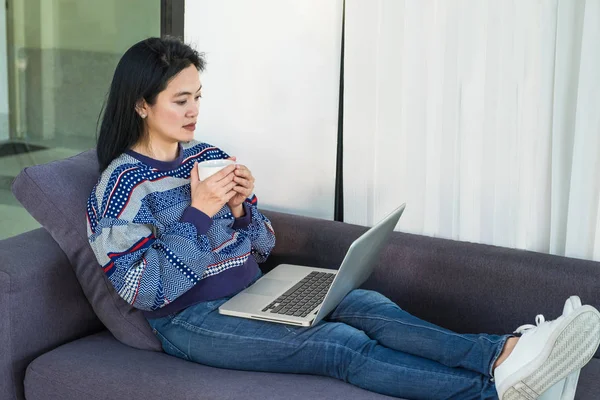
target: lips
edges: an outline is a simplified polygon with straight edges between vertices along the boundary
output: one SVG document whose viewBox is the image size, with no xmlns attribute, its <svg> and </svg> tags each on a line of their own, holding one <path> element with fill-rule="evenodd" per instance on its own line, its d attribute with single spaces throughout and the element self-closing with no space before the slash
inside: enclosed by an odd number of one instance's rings
<svg viewBox="0 0 600 400">
<path fill-rule="evenodd" d="M 184 129 L 191 131 L 195 131 L 196 125 L 197 124 L 194 123 L 190 124 L 183 126 Z"/>
</svg>

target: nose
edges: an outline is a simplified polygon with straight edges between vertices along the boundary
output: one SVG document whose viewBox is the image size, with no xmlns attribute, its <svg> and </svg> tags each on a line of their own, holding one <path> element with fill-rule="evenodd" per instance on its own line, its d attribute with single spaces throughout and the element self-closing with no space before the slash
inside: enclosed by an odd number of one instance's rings
<svg viewBox="0 0 600 400">
<path fill-rule="evenodd" d="M 190 107 L 187 111 L 186 116 L 190 117 L 192 118 L 197 116 L 199 112 L 199 102 L 197 101 L 193 101 L 195 102 L 189 102 L 191 103 Z"/>
</svg>

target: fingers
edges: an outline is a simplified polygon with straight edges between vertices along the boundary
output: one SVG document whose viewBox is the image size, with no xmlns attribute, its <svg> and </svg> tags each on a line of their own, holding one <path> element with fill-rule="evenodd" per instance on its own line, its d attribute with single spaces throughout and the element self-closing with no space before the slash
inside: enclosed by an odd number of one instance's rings
<svg viewBox="0 0 600 400">
<path fill-rule="evenodd" d="M 226 177 L 234 171 L 236 166 L 235 164 L 231 164 L 221 170 L 208 178 L 206 180 L 212 179 L 214 181 L 219 181 Z"/>
<path fill-rule="evenodd" d="M 254 187 L 252 186 L 254 185 L 252 180 L 245 179 L 240 177 L 234 177 L 233 181 L 237 183 L 239 185 L 249 189 L 250 188 Z"/>
<path fill-rule="evenodd" d="M 237 164 L 234 172 L 236 176 L 238 176 L 243 177 L 248 179 L 253 178 L 251 171 L 245 166 L 240 164 Z"/>
<path fill-rule="evenodd" d="M 211 176 L 202 181 L 202 187 L 212 193 L 213 199 L 226 203 L 236 196 L 242 196 L 246 198 L 250 196 L 254 189 L 254 178 L 251 172 L 246 166 L 238 164 L 231 164 Z M 191 174 L 192 181 L 200 182 L 198 176 L 198 164 L 194 163 Z M 236 161 L 236 157 L 230 157 L 229 160 Z"/>
<path fill-rule="evenodd" d="M 231 198 L 238 193 L 233 189 L 238 185 L 232 181 L 227 184 L 223 186 L 213 186 L 213 199 L 217 200 L 223 204 L 228 202 Z"/>
<path fill-rule="evenodd" d="M 211 187 L 214 192 L 218 197 L 222 198 L 234 188 L 238 183 L 234 181 L 235 176 L 232 172 L 230 174 L 221 179 L 217 181 L 208 182 L 208 187 Z M 210 179 L 209 177 L 206 181 Z"/>
<path fill-rule="evenodd" d="M 238 191 L 237 190 L 238 186 L 234 184 L 236 183 L 235 182 L 231 182 L 235 185 L 231 187 L 228 186 L 226 189 L 227 191 L 224 196 L 224 201 L 226 204 L 230 200 L 237 195 L 238 195 Z"/>
<path fill-rule="evenodd" d="M 228 184 L 234 180 L 235 176 L 233 173 L 228 174 L 228 175 L 217 181 L 216 182 L 215 184 L 220 187 L 223 187 Z"/>
<path fill-rule="evenodd" d="M 240 185 L 251 190 L 254 188 L 255 179 L 252 174 L 250 170 L 246 167 L 242 165 L 238 165 L 238 167 L 234 172 L 236 176 L 233 180 Z"/>
<path fill-rule="evenodd" d="M 221 199 L 225 199 L 225 201 L 228 201 L 230 197 L 228 197 L 231 193 L 236 194 L 236 192 L 232 190 L 238 185 L 235 182 L 231 181 L 226 185 L 221 187 L 218 192 Z"/>
<path fill-rule="evenodd" d="M 237 186 L 233 190 L 247 198 L 253 192 L 254 188 L 254 184 L 255 180 L 251 173 L 249 169 L 243 165 L 238 164 L 237 168 L 234 172 L 236 176 L 234 177 L 233 181 L 237 183 Z"/>
<path fill-rule="evenodd" d="M 248 197 L 252 194 L 252 190 L 239 186 L 235 186 L 232 190 L 239 194 L 243 195 L 246 197 Z"/>
<path fill-rule="evenodd" d="M 227 193 L 237 186 L 237 183 L 233 181 L 226 185 L 225 188 L 225 192 Z"/>
<path fill-rule="evenodd" d="M 229 202 L 230 200 L 238 194 L 235 190 L 232 190 L 226 194 L 225 199 L 225 203 Z"/>
</svg>

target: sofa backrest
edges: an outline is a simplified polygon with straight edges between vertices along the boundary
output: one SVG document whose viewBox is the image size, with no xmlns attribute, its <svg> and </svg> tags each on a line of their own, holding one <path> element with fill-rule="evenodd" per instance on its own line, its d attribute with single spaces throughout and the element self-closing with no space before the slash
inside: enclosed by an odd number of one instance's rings
<svg viewBox="0 0 600 400">
<path fill-rule="evenodd" d="M 565 300 L 571 295 L 579 295 L 584 303 L 600 309 L 600 263 L 528 251 L 394 232 L 379 260 L 375 271 L 363 287 L 379 291 L 416 316 L 452 330 L 465 333 L 511 333 L 522 324 L 534 324 L 536 314 L 544 314 L 547 320 L 560 316 Z M 337 269 L 352 241 L 367 229 L 361 226 L 264 211 L 271 220 L 277 235 L 277 244 L 264 269 L 269 269 L 280 263 L 295 263 Z M 408 204 L 406 212 L 411 212 Z M 600 350 L 595 356 L 600 357 Z"/>
</svg>

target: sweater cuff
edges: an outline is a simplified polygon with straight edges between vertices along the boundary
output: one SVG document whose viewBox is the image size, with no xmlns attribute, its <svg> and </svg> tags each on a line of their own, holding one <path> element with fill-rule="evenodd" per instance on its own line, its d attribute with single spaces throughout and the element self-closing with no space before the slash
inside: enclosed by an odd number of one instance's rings
<svg viewBox="0 0 600 400">
<path fill-rule="evenodd" d="M 248 206 L 244 200 L 244 203 L 242 204 L 245 214 L 244 216 L 239 218 L 235 218 L 234 222 L 232 226 L 233 229 L 240 229 L 247 228 L 250 223 L 251 223 L 252 219 L 252 211 L 251 207 Z"/>
<path fill-rule="evenodd" d="M 211 227 L 212 223 L 212 218 L 211 218 L 203 212 L 192 206 L 188 206 L 181 217 L 179 222 L 185 222 L 193 224 L 196 228 L 199 235 L 205 235 Z"/>
</svg>

